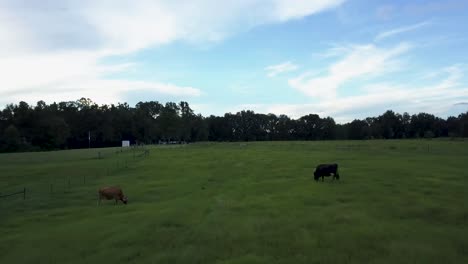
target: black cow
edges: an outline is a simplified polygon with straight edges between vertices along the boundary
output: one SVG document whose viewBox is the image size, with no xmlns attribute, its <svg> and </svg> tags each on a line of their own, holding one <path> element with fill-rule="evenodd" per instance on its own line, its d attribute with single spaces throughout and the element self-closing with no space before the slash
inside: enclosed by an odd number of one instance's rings
<svg viewBox="0 0 468 264">
<path fill-rule="evenodd" d="M 328 177 L 332 175 L 333 173 L 333 180 L 335 179 L 339 180 L 338 168 L 338 164 L 321 164 L 317 166 L 314 173 L 314 178 L 317 182 L 319 178 L 322 177 L 322 181 L 324 181 L 324 177 Z"/>
</svg>

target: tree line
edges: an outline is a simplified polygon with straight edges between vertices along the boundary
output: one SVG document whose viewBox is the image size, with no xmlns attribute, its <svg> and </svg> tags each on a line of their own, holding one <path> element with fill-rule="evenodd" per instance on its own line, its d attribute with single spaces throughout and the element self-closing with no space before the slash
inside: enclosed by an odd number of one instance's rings
<svg viewBox="0 0 468 264">
<path fill-rule="evenodd" d="M 83 98 L 75 101 L 47 104 L 41 100 L 34 106 L 21 102 L 7 105 L 0 113 L 0 152 L 29 151 L 79 148 L 120 146 L 122 140 L 129 140 L 134 144 L 152 144 L 169 141 L 186 142 L 209 141 L 262 141 L 285 140 L 384 139 L 449 137 L 468 137 L 468 112 L 445 119 L 426 113 L 422 113 L 411 115 L 407 113 L 400 114 L 389 110 L 377 117 L 371 117 L 342 124 L 337 124 L 332 117 L 321 117 L 315 114 L 309 114 L 294 120 L 286 115 L 262 114 L 247 110 L 234 113 L 227 113 L 222 116 L 211 115 L 207 117 L 194 113 L 187 102 L 161 104 L 157 101 L 141 102 L 132 107 L 126 103 L 106 105 L 98 105 L 89 99 Z"/>
</svg>

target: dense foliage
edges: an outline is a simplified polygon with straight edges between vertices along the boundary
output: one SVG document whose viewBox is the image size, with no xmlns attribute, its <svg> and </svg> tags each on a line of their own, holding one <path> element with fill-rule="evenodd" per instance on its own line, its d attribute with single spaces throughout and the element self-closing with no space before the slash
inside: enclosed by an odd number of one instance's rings
<svg viewBox="0 0 468 264">
<path fill-rule="evenodd" d="M 292 119 L 285 115 L 261 114 L 250 111 L 243 111 L 233 114 L 228 112 L 223 116 L 213 116 L 205 117 L 195 114 L 187 102 L 161 104 L 156 101 L 140 102 L 133 108 L 126 103 L 115 105 L 98 105 L 88 99 L 83 98 L 77 101 L 48 104 L 40 100 L 34 107 L 24 102 L 7 105 L 0 113 L 0 152 L 42 150 L 90 147 L 104 147 L 121 145 L 121 140 L 129 140 L 133 143 L 142 143 L 149 144 L 170 141 L 183 141 L 187 142 L 204 141 L 254 141 L 277 140 L 312 140 L 398 138 L 468 137 L 468 111 L 456 117 L 444 119 L 425 113 L 410 115 L 406 113 L 401 115 L 390 110 L 377 117 L 372 117 L 343 124 L 338 124 L 330 117 L 322 118 L 315 114 L 310 114 L 297 119 Z"/>
</svg>

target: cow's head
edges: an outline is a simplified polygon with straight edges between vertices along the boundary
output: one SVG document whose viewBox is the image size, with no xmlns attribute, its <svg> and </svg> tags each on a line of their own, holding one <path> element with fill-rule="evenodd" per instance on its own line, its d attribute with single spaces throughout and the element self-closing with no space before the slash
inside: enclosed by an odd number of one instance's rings
<svg viewBox="0 0 468 264">
<path fill-rule="evenodd" d="M 321 177 L 320 176 L 319 177 L 317 171 L 315 171 L 314 174 L 314 180 L 319 181 L 317 180 Z"/>
<path fill-rule="evenodd" d="M 128 198 L 129 197 L 125 196 L 122 198 L 122 202 L 125 204 L 129 203 L 128 202 Z"/>
</svg>

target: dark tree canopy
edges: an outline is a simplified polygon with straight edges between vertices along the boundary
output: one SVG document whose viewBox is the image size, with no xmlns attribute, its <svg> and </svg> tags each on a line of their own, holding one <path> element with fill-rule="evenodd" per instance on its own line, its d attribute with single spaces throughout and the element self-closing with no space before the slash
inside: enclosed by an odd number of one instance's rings
<svg viewBox="0 0 468 264">
<path fill-rule="evenodd" d="M 156 101 L 140 102 L 133 107 L 125 103 L 98 106 L 90 99 L 82 98 L 76 101 L 55 103 L 48 105 L 43 101 L 39 101 L 35 106 L 22 102 L 7 105 L 0 113 L 0 152 L 26 151 L 80 148 L 88 148 L 90 135 L 91 147 L 101 147 L 120 146 L 122 140 L 129 140 L 134 144 L 142 143 L 147 144 L 170 141 L 188 142 L 205 141 L 251 141 L 286 140 L 383 139 L 452 137 L 468 137 L 468 111 L 456 117 L 452 116 L 444 119 L 425 113 L 410 115 L 406 113 L 400 114 L 389 110 L 377 117 L 372 117 L 343 124 L 336 124 L 332 117 L 321 117 L 315 114 L 308 114 L 295 120 L 285 115 L 261 114 L 248 110 L 235 113 L 227 113 L 223 116 L 213 116 L 205 117 L 195 114 L 187 102 L 174 103 L 170 102 L 163 104 Z"/>
</svg>

